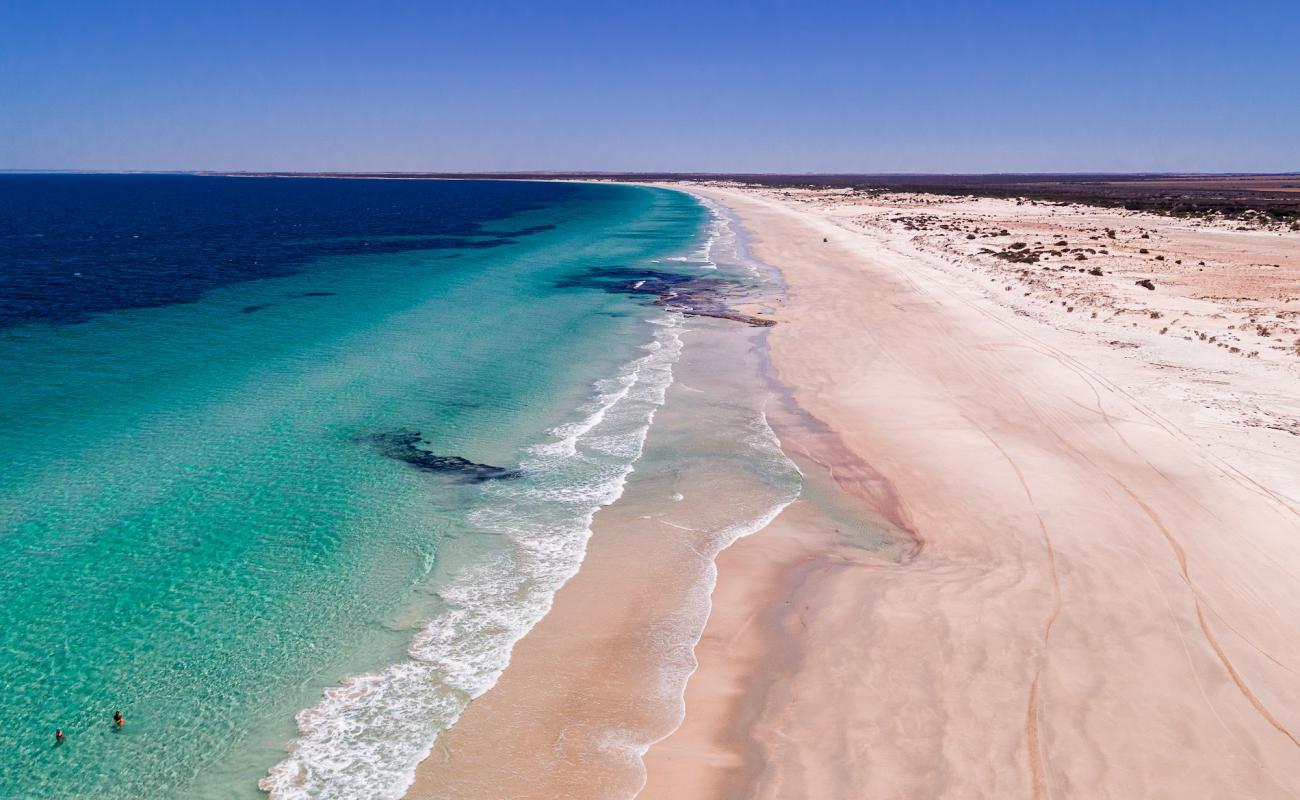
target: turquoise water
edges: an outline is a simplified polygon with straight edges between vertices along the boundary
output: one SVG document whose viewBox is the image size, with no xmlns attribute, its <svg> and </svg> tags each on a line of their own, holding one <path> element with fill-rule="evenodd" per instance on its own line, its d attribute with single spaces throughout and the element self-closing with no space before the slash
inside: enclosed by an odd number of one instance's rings
<svg viewBox="0 0 1300 800">
<path fill-rule="evenodd" d="M 706 211 L 682 194 L 633 187 L 585 186 L 530 202 L 470 233 L 492 241 L 387 246 L 372 254 L 339 247 L 268 276 L 217 282 L 180 301 L 97 309 L 73 319 L 23 321 L 0 332 L 0 553 L 0 714 L 0 797 L 259 797 L 258 778 L 281 796 L 388 797 L 468 699 L 489 686 L 508 658 L 509 645 L 545 610 L 551 592 L 577 566 L 592 510 L 617 496 L 669 379 L 681 321 L 628 295 L 556 285 L 592 267 L 649 268 L 699 247 Z M 419 430 L 427 452 L 521 471 L 517 477 L 475 482 L 462 473 L 421 470 L 376 446 L 371 436 Z M 121 731 L 110 724 L 115 708 L 128 719 Z"/>
</svg>

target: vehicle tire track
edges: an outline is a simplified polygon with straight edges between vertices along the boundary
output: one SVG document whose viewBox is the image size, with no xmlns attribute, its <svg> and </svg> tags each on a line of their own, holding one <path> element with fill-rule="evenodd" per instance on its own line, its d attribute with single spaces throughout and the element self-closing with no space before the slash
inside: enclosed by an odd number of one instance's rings
<svg viewBox="0 0 1300 800">
<path fill-rule="evenodd" d="M 1049 652 L 1051 632 L 1062 610 L 1062 597 L 1053 543 L 1044 520 L 1035 503 L 1031 490 L 1019 465 L 986 429 L 967 416 L 966 420 L 976 427 L 998 451 L 1013 471 L 1035 515 L 1045 548 L 1052 591 L 1052 604 L 1044 624 L 1042 636 L 1043 646 L 1039 661 L 1030 684 L 1026 710 L 1025 731 L 1033 799 L 1050 798 L 1051 794 L 1045 773 L 1045 760 L 1042 748 L 1039 727 L 1040 710 L 1039 685 Z"/>
</svg>

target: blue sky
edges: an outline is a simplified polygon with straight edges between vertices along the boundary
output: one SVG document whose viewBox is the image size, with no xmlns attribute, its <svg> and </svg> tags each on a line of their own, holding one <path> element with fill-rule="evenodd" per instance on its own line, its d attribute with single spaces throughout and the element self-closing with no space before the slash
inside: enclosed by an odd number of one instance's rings
<svg viewBox="0 0 1300 800">
<path fill-rule="evenodd" d="M 586 170 L 960 172 L 1005 171 L 1300 171 L 1300 2 L 857 2 L 522 2 L 518 3 L 358 2 L 27 2 L 0 0 L 0 169 Z"/>
</svg>

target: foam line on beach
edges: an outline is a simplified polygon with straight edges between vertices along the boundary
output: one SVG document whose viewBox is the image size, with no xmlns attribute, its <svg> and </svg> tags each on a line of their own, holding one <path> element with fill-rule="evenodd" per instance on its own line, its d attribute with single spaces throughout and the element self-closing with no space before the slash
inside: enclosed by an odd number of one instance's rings
<svg viewBox="0 0 1300 800">
<path fill-rule="evenodd" d="M 719 573 L 716 561 L 718 555 L 739 540 L 764 530 L 802 493 L 799 487 L 777 499 L 760 516 L 737 521 L 723 529 L 716 538 L 716 548 L 712 553 L 699 555 L 708 563 L 705 572 L 694 588 L 693 596 L 683 610 L 679 627 L 689 631 L 689 643 L 685 648 L 690 660 L 681 670 L 665 669 L 661 677 L 661 693 L 674 701 L 678 710 L 674 724 L 660 735 L 648 739 L 635 737 L 626 732 L 612 732 L 605 743 L 608 750 L 623 750 L 630 761 L 634 759 L 640 774 L 640 781 L 636 791 L 627 796 L 629 800 L 637 796 L 645 786 L 647 778 L 644 757 L 654 745 L 670 736 L 680 727 L 686 716 L 686 691 L 690 680 L 700 666 L 696 650 L 704 634 L 705 626 L 712 611 L 712 600 Z M 761 411 L 751 424 L 752 433 L 747 442 L 761 458 L 778 461 L 802 479 L 802 473 L 797 465 L 784 454 L 779 438 L 768 422 L 765 413 Z"/>
</svg>

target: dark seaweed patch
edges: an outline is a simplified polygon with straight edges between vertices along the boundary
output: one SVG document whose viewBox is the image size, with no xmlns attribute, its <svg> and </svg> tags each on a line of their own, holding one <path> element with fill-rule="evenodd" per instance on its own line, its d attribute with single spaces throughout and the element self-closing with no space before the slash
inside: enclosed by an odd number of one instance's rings
<svg viewBox="0 0 1300 800">
<path fill-rule="evenodd" d="M 420 432 L 403 429 L 371 434 L 364 438 L 373 443 L 382 455 L 398 460 L 423 471 L 445 474 L 465 482 L 474 483 L 492 480 L 518 478 L 522 473 L 518 470 L 473 462 L 462 457 L 437 455 L 419 446 L 424 443 Z"/>
<path fill-rule="evenodd" d="M 608 292 L 653 297 L 653 303 L 690 316 L 706 316 L 733 320 L 760 327 L 775 325 L 774 321 L 738 312 L 731 307 L 731 301 L 744 298 L 744 287 L 737 282 L 720 278 L 698 276 L 655 270 L 639 270 L 618 266 L 603 266 L 591 268 L 559 280 L 554 285 L 558 288 L 589 288 Z"/>
<path fill-rule="evenodd" d="M 488 249 L 517 243 L 518 240 L 495 234 L 485 234 L 480 237 L 472 238 L 444 236 L 422 237 L 403 237 L 394 241 L 369 239 L 359 241 L 359 246 L 371 252 L 388 253 L 453 249 L 462 250 Z"/>
<path fill-rule="evenodd" d="M 477 241 L 464 241 L 456 246 L 459 249 L 484 249 L 509 245 L 518 244 L 517 240 L 505 237 L 499 237 L 490 239 Z"/>
<path fill-rule="evenodd" d="M 505 237 L 520 237 L 555 229 L 557 227 L 552 224 L 540 224 L 516 230 L 499 232 L 497 235 Z"/>
</svg>

